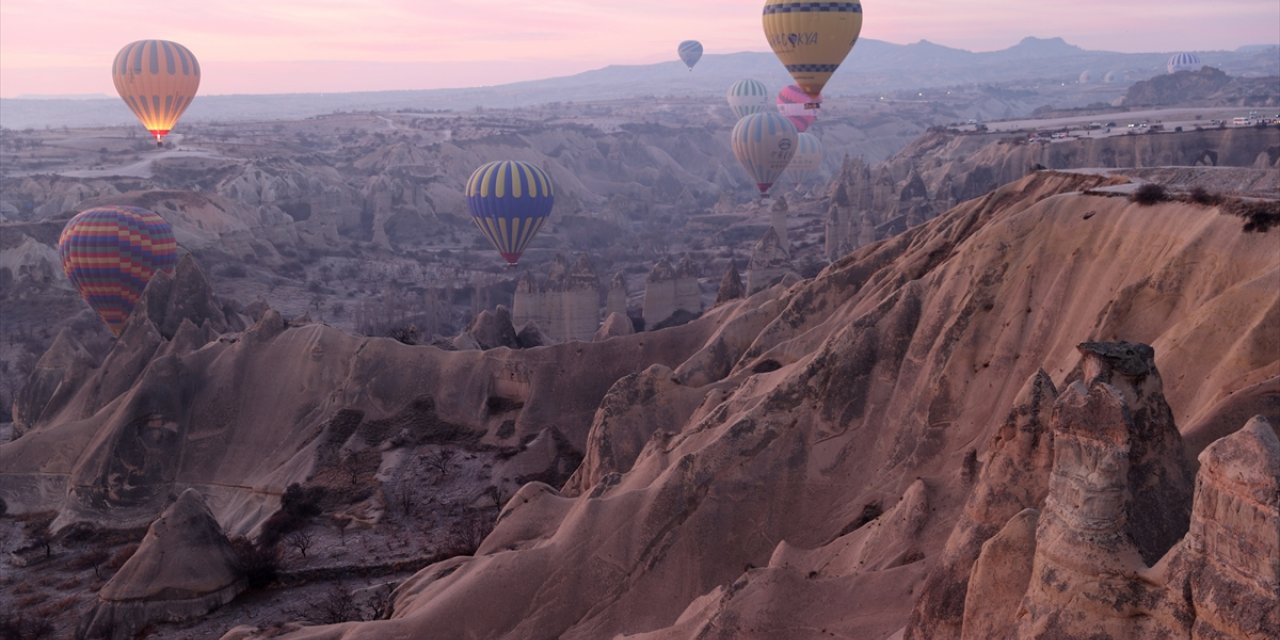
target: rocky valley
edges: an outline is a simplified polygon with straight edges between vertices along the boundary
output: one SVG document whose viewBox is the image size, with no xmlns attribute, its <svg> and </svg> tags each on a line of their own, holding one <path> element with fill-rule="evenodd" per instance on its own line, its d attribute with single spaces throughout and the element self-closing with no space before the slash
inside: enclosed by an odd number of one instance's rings
<svg viewBox="0 0 1280 640">
<path fill-rule="evenodd" d="M 729 149 L 733 117 L 722 103 L 678 95 L 452 111 L 410 106 L 291 119 L 196 121 L 161 148 L 124 128 L 0 130 L 0 400 L 7 418 L 0 433 L 0 633 L 17 638 L 186 638 L 332 640 L 411 638 L 597 639 L 1272 638 L 1280 632 L 1280 127 L 1210 125 L 1249 106 L 1239 97 L 1269 85 L 1251 80 L 1205 88 L 1205 101 L 1164 111 L 1168 129 L 1124 127 L 1141 113 L 1119 105 L 1078 116 L 1122 124 L 1076 127 L 1056 114 L 1028 125 L 966 122 L 973 115 L 1027 117 L 1058 89 L 970 86 L 833 102 L 815 127 L 826 157 L 813 175 L 786 178 L 762 201 Z M 74 212 L 105 203 L 144 206 L 170 221 L 182 253 L 173 272 L 156 274 L 118 338 L 111 335 L 63 277 L 56 241 Z M 556 211 L 516 268 L 506 268 L 470 222 L 462 191 L 473 168 L 496 156 L 531 162 L 556 181 Z M 1119 102 L 1123 85 L 1090 88 Z"/>
</svg>

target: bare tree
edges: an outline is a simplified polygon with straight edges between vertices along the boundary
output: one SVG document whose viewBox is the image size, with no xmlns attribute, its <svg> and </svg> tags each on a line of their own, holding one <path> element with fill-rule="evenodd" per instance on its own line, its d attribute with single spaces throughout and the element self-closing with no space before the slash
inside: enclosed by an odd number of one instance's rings
<svg viewBox="0 0 1280 640">
<path fill-rule="evenodd" d="M 316 616 L 315 621 L 324 624 L 335 624 L 360 619 L 359 609 L 349 593 L 339 585 L 334 584 L 314 608 Z"/>
<path fill-rule="evenodd" d="M 285 543 L 299 552 L 303 558 L 307 558 L 307 551 L 313 546 L 315 541 L 312 535 L 302 530 L 298 530 L 288 535 L 285 539 Z"/>
</svg>

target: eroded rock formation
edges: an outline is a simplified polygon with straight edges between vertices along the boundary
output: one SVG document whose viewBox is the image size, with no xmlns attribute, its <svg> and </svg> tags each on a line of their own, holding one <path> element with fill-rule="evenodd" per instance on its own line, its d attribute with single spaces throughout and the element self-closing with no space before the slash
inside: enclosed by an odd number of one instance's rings
<svg viewBox="0 0 1280 640">
<path fill-rule="evenodd" d="M 247 587 L 229 542 L 198 491 L 187 488 L 151 525 L 136 551 L 98 593 L 99 602 L 81 627 L 82 637 L 121 640 L 134 637 L 139 630 L 156 621 L 178 621 L 198 617 L 229 602 Z"/>
<path fill-rule="evenodd" d="M 791 261 L 789 254 L 773 227 L 770 227 L 753 249 L 749 260 L 746 292 L 752 294 L 777 283 L 788 273 L 793 273 Z"/>
<path fill-rule="evenodd" d="M 557 255 L 552 263 L 546 281 L 540 284 L 530 271 L 522 274 L 517 283 L 512 315 L 513 321 L 517 326 L 533 321 L 550 340 L 560 342 L 575 340 L 591 340 L 599 326 L 600 318 L 599 281 L 586 255 L 581 253 L 572 265 L 563 256 Z"/>
</svg>

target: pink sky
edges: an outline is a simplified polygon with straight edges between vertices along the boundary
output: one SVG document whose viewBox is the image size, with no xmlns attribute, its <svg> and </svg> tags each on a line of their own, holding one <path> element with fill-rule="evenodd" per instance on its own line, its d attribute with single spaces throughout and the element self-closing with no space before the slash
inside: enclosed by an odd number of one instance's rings
<svg viewBox="0 0 1280 640">
<path fill-rule="evenodd" d="M 201 94 L 312 92 L 476 86 L 568 74 L 612 64 L 644 63 L 675 59 L 675 44 L 684 39 L 701 39 L 708 53 L 767 50 L 759 23 L 763 0 L 536 0 L 168 0 L 3 0 L 0 4 L 0 97 L 37 94 L 114 94 L 107 66 L 121 46 L 137 39 L 160 38 L 179 41 L 196 53 L 203 67 Z M 1085 48 L 1128 52 L 1233 49 L 1243 44 L 1280 44 L 1280 3 L 1275 0 L 1124 0 L 1078 0 L 1072 4 L 1017 0 L 914 0 L 871 0 L 865 4 L 864 37 L 904 43 L 925 39 L 945 45 L 980 51 L 1009 47 L 1025 36 L 1058 36 Z M 371 68 L 370 61 L 390 64 Z"/>
</svg>

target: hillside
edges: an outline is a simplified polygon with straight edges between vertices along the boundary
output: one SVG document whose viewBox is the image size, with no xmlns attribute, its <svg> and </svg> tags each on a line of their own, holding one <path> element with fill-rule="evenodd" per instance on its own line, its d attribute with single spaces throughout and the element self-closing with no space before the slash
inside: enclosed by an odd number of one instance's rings
<svg viewBox="0 0 1280 640">
<path fill-rule="evenodd" d="M 277 95 L 233 95 L 201 96 L 183 116 L 184 125 L 200 122 L 293 119 L 350 111 L 444 110 L 464 112 L 478 108 L 505 108 L 569 102 L 651 98 L 658 96 L 720 98 L 731 83 L 748 76 L 780 88 L 791 81 L 771 52 L 707 53 L 692 74 L 678 61 L 641 65 L 613 65 L 569 76 L 484 87 L 411 91 Z M 1099 82 L 1109 74 L 1120 93 L 1125 83 L 1163 74 L 1169 53 L 1123 53 L 1085 50 L 1055 38 L 1028 38 L 1011 47 L 991 52 L 972 52 L 923 41 L 903 45 L 863 38 L 831 80 L 827 97 L 883 95 L 897 91 L 985 84 L 1074 82 L 1086 70 Z M 71 126 L 76 127 L 133 124 L 133 116 L 115 97 L 104 99 L 0 99 L 0 126 L 12 129 Z M 1205 63 L 1233 75 L 1280 76 L 1275 46 L 1229 51 L 1199 52 Z M 428 77 L 429 71 L 416 72 L 411 66 L 400 71 L 402 77 Z M 1073 95 L 1064 93 L 1056 102 L 1063 108 Z"/>
<path fill-rule="evenodd" d="M 1146 579 L 1144 587 L 1168 605 L 1142 600 L 1117 620 L 1105 614 L 1110 591 L 1095 594 L 1101 605 L 1066 629 L 1098 624 L 1117 629 L 1152 612 L 1159 624 L 1222 629 L 1223 619 L 1197 599 L 1206 580 L 1251 596 L 1264 613 L 1246 620 L 1264 633 L 1277 628 L 1264 605 L 1277 601 L 1260 569 L 1238 563 L 1218 537 L 1202 537 L 1206 505 L 1192 502 L 1192 459 L 1223 496 L 1265 490 L 1266 470 L 1280 464 L 1274 429 L 1259 419 L 1239 438 L 1209 447 L 1259 413 L 1279 425 L 1280 256 L 1274 251 L 1276 230 L 1245 233 L 1242 220 L 1211 206 L 1174 201 L 1146 207 L 1093 191 L 1126 182 L 1118 177 L 1042 170 L 833 263 L 817 277 L 726 302 L 683 327 L 546 347 L 457 352 L 351 335 L 319 324 L 287 324 L 272 310 L 247 318 L 215 301 L 191 259 L 169 284 L 152 284 L 142 313 L 100 363 L 66 335 L 45 355 L 18 406 L 21 437 L 0 447 L 0 497 L 23 518 L 52 509 L 54 529 L 137 527 L 159 514 L 182 488 L 202 492 L 217 523 L 230 534 L 259 536 L 277 526 L 290 483 L 318 494 L 314 514 L 290 525 L 328 541 L 328 555 L 287 557 L 290 580 L 314 570 L 378 564 L 397 586 L 385 620 L 292 628 L 300 614 L 296 603 L 324 601 L 315 591 L 258 596 L 255 622 L 223 636 L 368 639 L 410 637 L 881 638 L 979 619 L 946 598 L 949 571 L 974 559 L 951 548 L 986 540 L 1027 506 L 1064 525 L 1020 543 L 1057 559 L 1083 517 L 1060 505 L 1099 433 L 1128 447 L 1137 429 L 1159 434 L 1161 446 L 1133 446 L 1132 468 L 1162 468 L 1176 490 L 1150 493 L 1109 471 L 1101 475 L 1121 501 L 1094 514 L 1118 542 L 1087 558 L 1096 572 L 1130 571 L 1129 525 L 1160 532 L 1141 542 L 1141 571 L 1161 559 L 1189 568 Z M 1049 487 L 983 513 L 964 506 L 972 494 L 1016 494 L 1025 482 L 1000 472 L 1007 459 Z M 1274 558 L 1264 527 L 1280 520 L 1280 506 L 1264 498 L 1256 506 L 1262 524 L 1230 532 Z M 1063 604 L 1030 582 L 1028 629 L 1063 612 Z M 1003 444 L 1025 424 L 1054 434 L 1059 451 Z M 1085 341 L 1151 344 L 1154 353 L 1131 345 L 1127 361 Z M 232 626 L 239 600 L 201 624 Z M 86 547 L 64 544 L 56 563 L 71 563 Z M 342 593 L 378 586 L 377 573 Z M 440 553 L 451 556 L 412 572 Z M 1007 615 L 993 599 L 988 614 Z"/>
</svg>

